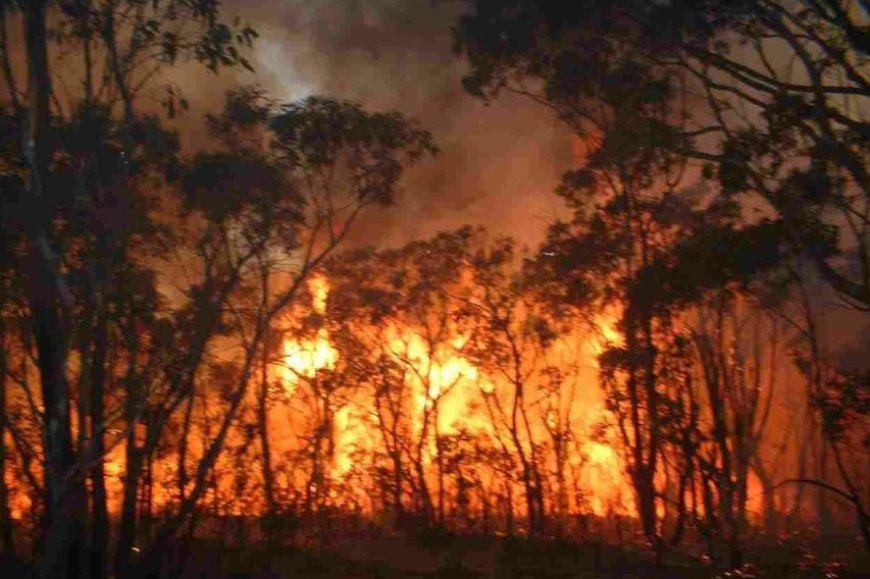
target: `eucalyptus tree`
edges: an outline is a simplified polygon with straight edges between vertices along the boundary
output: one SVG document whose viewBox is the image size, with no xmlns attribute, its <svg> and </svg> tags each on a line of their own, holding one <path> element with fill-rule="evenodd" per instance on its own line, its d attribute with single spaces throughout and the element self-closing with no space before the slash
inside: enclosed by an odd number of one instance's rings
<svg viewBox="0 0 870 579">
<path fill-rule="evenodd" d="M 230 25 L 221 20 L 218 3 L 181 0 L 78 0 L 65 2 L 2 3 L 2 76 L 10 126 L 21 133 L 23 147 L 3 147 L 4 232 L 18 232 L 25 251 L 13 250 L 14 268 L 24 274 L 41 394 L 31 408 L 44 428 L 34 456 L 44 451 L 44 541 L 39 559 L 43 576 L 108 575 L 109 531 L 104 463 L 108 454 L 123 446 L 124 472 L 116 573 L 122 577 L 134 572 L 132 556 L 141 549 L 155 559 L 195 510 L 239 408 L 271 322 L 287 308 L 309 271 L 343 239 L 363 208 L 389 202 L 405 167 L 433 149 L 428 134 L 396 114 L 369 114 L 354 105 L 321 98 L 265 109 L 237 93 L 225 112 L 210 121 L 219 152 L 181 159 L 177 136 L 165 130 L 158 116 L 143 113 L 142 96 L 163 89 L 163 115 L 173 117 L 187 104 L 164 72 L 193 60 L 216 72 L 227 65 L 251 68 L 243 53 L 257 34 L 237 21 Z M 137 525 L 137 500 L 156 451 L 167 446 L 168 428 L 202 384 L 217 341 L 236 345 L 237 381 L 226 395 L 218 431 L 189 477 L 185 471 L 176 512 L 152 537 Z M 6 32 L 19 22 L 26 38 L 27 95 L 22 97 L 15 50 Z M 227 142 L 257 122 L 268 136 L 268 148 L 235 147 Z M 291 276 L 277 273 L 290 260 Z M 82 60 L 60 65 L 53 57 Z M 78 88 L 66 93 L 57 88 L 71 84 Z M 76 402 L 77 421 L 69 412 Z M 246 111 L 256 118 L 237 118 Z"/>
<path fill-rule="evenodd" d="M 135 112 L 135 97 L 153 76 L 153 65 L 169 65 L 188 56 L 204 60 L 216 70 L 218 54 L 224 64 L 241 63 L 235 40 L 250 41 L 246 34 L 235 38 L 233 30 L 218 19 L 217 5 L 192 2 L 2 2 L 2 67 L 4 88 L 24 145 L 9 160 L 25 166 L 23 193 L 11 220 L 22 228 L 29 249 L 17 265 L 26 275 L 44 417 L 45 541 L 40 561 L 44 576 L 87 574 L 105 577 L 108 530 L 102 456 L 106 450 L 103 400 L 109 369 L 109 290 L 119 269 L 125 267 L 130 215 L 123 212 L 142 200 L 131 188 L 131 178 L 140 178 L 142 137 L 149 123 Z M 54 59 L 57 47 L 72 45 L 83 58 L 82 66 L 61 66 Z M 73 382 L 88 390 L 78 393 L 79 437 L 73 441 L 69 409 Z M 23 56 L 9 41 L 8 31 L 13 24 L 21 24 L 25 41 Z M 91 476 L 93 513 L 86 518 L 85 476 Z M 69 351 L 76 350 L 78 379 L 68 375 Z M 22 59 L 26 67 L 26 98 L 20 93 L 24 84 L 15 65 Z M 83 88 L 67 95 L 56 88 L 70 80 Z M 113 113 L 117 94 L 124 94 L 123 115 Z M 77 529 L 88 517 L 91 523 L 92 537 Z M 156 32 L 149 43 L 143 42 L 144 27 Z M 141 75 L 133 88 L 129 83 L 133 71 Z"/>
<path fill-rule="evenodd" d="M 470 251 L 467 258 L 471 289 L 462 311 L 470 328 L 470 336 L 464 354 L 475 364 L 484 380 L 479 387 L 497 444 L 516 464 L 524 494 L 528 534 L 538 537 L 549 531 L 547 527 L 548 443 L 552 443 L 552 459 L 557 488 L 551 502 L 555 511 L 562 516 L 565 506 L 565 454 L 571 430 L 570 405 L 574 402 L 569 397 L 567 410 L 563 400 L 572 364 L 559 368 L 553 362 L 553 349 L 560 337 L 567 339 L 568 323 L 554 316 L 535 288 L 537 281 L 534 276 L 524 276 L 518 261 L 518 252 L 512 239 L 498 239 L 485 247 Z M 547 442 L 544 432 L 551 438 Z"/>
<path fill-rule="evenodd" d="M 667 315 L 726 280 L 742 279 L 800 256 L 813 260 L 817 272 L 851 308 L 868 309 L 868 213 L 866 116 L 868 91 L 867 33 L 860 20 L 862 7 L 851 1 L 778 0 L 570 3 L 475 1 L 454 28 L 457 51 L 467 57 L 471 68 L 463 83 L 468 91 L 486 100 L 506 91 L 525 95 L 552 109 L 583 145 L 581 170 L 567 173 L 562 190 L 576 211 L 573 223 L 553 227 L 546 253 L 561 274 L 560 295 L 572 300 L 609 296 L 621 303 L 625 347 L 603 360 L 627 375 L 628 407 L 646 406 L 643 416 L 632 410 L 634 431 L 647 424 L 648 437 L 627 442 L 637 451 L 631 467 L 647 536 L 655 536 L 653 473 L 657 465 L 659 390 L 653 381 L 660 352 L 652 335 L 665 326 Z M 681 205 L 688 220 L 672 221 L 666 208 Z M 637 379 L 646 384 L 643 400 L 634 394 Z M 565 276 L 571 268 L 595 275 Z M 610 277 L 622 270 L 619 283 Z"/>
<path fill-rule="evenodd" d="M 525 93 L 549 106 L 586 140 L 601 138 L 607 130 L 594 117 L 601 102 L 624 96 L 636 99 L 637 95 L 672 104 L 673 108 L 649 127 L 659 132 L 661 148 L 705 168 L 718 187 L 718 194 L 758 207 L 782 220 L 793 248 L 812 257 L 820 275 L 854 307 L 866 310 L 870 295 L 867 291 L 867 149 L 868 35 L 861 22 L 862 3 L 849 0 L 775 0 L 639 2 L 575 2 L 569 6 L 545 2 L 480 0 L 455 26 L 456 47 L 468 57 L 472 68 L 463 82 L 472 93 L 489 98 L 502 90 Z M 637 119 L 647 115 L 643 107 L 625 113 Z"/>
<path fill-rule="evenodd" d="M 283 105 L 274 104 L 257 90 L 244 89 L 230 93 L 223 113 L 209 118 L 217 146 L 214 151 L 196 154 L 180 176 L 181 223 L 177 223 L 180 247 L 188 250 L 167 263 L 165 272 L 183 271 L 181 303 L 168 311 L 173 339 L 163 380 L 169 396 L 157 407 L 161 421 L 147 420 L 149 453 L 162 436 L 162 428 L 183 401 L 190 403 L 191 394 L 208 388 L 206 369 L 216 357 L 216 348 L 230 352 L 235 375 L 221 395 L 224 409 L 215 419 L 215 429 L 198 460 L 194 460 L 175 514 L 160 527 L 148 553 L 155 563 L 180 530 L 189 525 L 209 482 L 209 475 L 216 464 L 261 363 L 269 358 L 263 353 L 311 275 L 343 241 L 366 209 L 391 202 L 405 167 L 435 150 L 428 133 L 397 113 L 368 113 L 357 105 L 320 97 Z M 268 441 L 265 423 L 259 439 Z M 182 436 L 182 452 L 188 441 Z"/>
</svg>

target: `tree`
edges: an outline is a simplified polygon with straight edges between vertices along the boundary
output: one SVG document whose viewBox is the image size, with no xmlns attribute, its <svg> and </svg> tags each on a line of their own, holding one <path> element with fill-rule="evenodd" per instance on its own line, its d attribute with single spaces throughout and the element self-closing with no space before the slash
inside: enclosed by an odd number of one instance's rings
<svg viewBox="0 0 870 579">
<path fill-rule="evenodd" d="M 318 97 L 277 108 L 254 89 L 230 93 L 223 115 L 211 117 L 210 124 L 223 149 L 197 155 L 181 179 L 183 209 L 188 226 L 182 229 L 196 257 L 192 263 L 183 262 L 190 280 L 184 305 L 174 312 L 173 333 L 185 347 L 181 356 L 173 354 L 165 377 L 171 397 L 158 408 L 160 421 L 148 419 L 150 454 L 159 440 L 160 430 L 181 402 L 205 385 L 203 373 L 216 342 L 231 346 L 239 355 L 234 359 L 236 378 L 223 395 L 227 406 L 201 458 L 194 466 L 189 488 L 181 500 L 176 515 L 161 526 L 149 551 L 155 562 L 179 530 L 188 523 L 208 485 L 209 477 L 243 403 L 257 366 L 280 317 L 288 312 L 310 275 L 344 239 L 362 211 L 371 206 L 390 202 L 406 165 L 433 151 L 430 135 L 396 113 L 366 113 L 359 106 Z"/>
<path fill-rule="evenodd" d="M 773 405 L 778 355 L 778 326 L 772 316 L 754 308 L 745 297 L 723 288 L 698 308 L 691 336 L 701 382 L 704 386 L 704 407 L 709 409 L 699 427 L 703 429 L 701 439 L 713 443 L 700 445 L 697 460 L 706 485 L 708 481 L 716 490 L 719 505 L 709 504 L 705 507 L 705 517 L 709 523 L 721 527 L 717 532 L 727 538 L 730 563 L 738 567 L 742 562 L 741 544 L 747 525 L 748 478 L 751 470 L 760 458 L 760 446 Z M 765 517 L 771 517 L 774 513 L 766 512 Z"/>
<path fill-rule="evenodd" d="M 655 385 L 658 325 L 668 319 L 661 314 L 696 300 L 724 281 L 742 281 L 800 255 L 812 260 L 820 276 L 853 308 L 867 310 L 867 162 L 866 123 L 859 111 L 867 96 L 867 36 L 849 2 L 750 0 L 743 2 L 583 2 L 570 4 L 480 0 L 453 29 L 457 50 L 467 56 L 471 67 L 463 83 L 468 91 L 487 100 L 506 90 L 527 95 L 551 108 L 581 140 L 585 168 L 566 175 L 565 189 L 588 192 L 584 198 L 568 197 L 577 209 L 574 224 L 554 228 L 547 254 L 590 271 L 617 258 L 626 260 L 623 281 L 609 287 L 633 288 L 622 295 L 624 348 L 605 360 L 626 373 L 630 407 L 646 404 L 648 415 L 634 414 L 634 425 L 655 423 L 658 393 Z M 652 430 L 646 440 L 628 441 L 631 448 L 645 447 L 648 454 L 635 453 L 632 468 L 647 536 L 653 536 L 651 487 L 659 436 Z M 664 209 L 696 182 L 704 203 L 687 203 L 696 215 L 677 229 L 659 219 Z M 595 296 L 595 280 L 607 279 L 614 269 L 579 278 L 557 269 L 565 283 L 557 284 L 562 297 Z M 622 205 L 601 203 L 589 211 L 589 200 L 624 195 Z M 621 213 L 623 238 L 616 234 Z"/>
<path fill-rule="evenodd" d="M 79 569 L 78 533 L 74 531 L 74 523 L 81 515 L 80 493 L 72 493 L 68 487 L 67 476 L 73 465 L 69 410 L 69 388 L 65 375 L 67 343 L 61 322 L 62 312 L 72 307 L 69 289 L 59 269 L 57 255 L 49 240 L 51 213 L 37 209 L 48 197 L 46 186 L 51 148 L 48 135 L 50 82 L 47 56 L 46 3 L 40 0 L 25 5 L 24 20 L 28 68 L 28 127 L 25 155 L 29 169 L 28 194 L 32 216 L 28 223 L 29 298 L 38 352 L 42 399 L 46 410 L 44 443 L 46 458 L 45 478 L 47 530 L 40 574 L 44 577 L 60 577 L 75 576 Z"/>
<path fill-rule="evenodd" d="M 445 498 L 446 494 L 445 467 L 441 411 L 443 400 L 468 377 L 461 366 L 462 349 L 457 344 L 464 332 L 457 318 L 457 303 L 454 296 L 463 294 L 463 259 L 474 234 L 468 227 L 455 232 L 438 234 L 430 240 L 410 243 L 397 252 L 384 252 L 385 264 L 392 272 L 393 297 L 398 304 L 398 318 L 394 336 L 389 340 L 388 351 L 405 369 L 418 399 L 418 430 L 413 448 L 413 460 L 424 515 L 430 523 L 445 524 Z M 429 458 L 435 458 L 437 493 L 433 502 L 427 479 L 425 466 Z"/>
<path fill-rule="evenodd" d="M 325 268 L 331 287 L 328 313 L 331 324 L 330 341 L 342 359 L 353 360 L 357 374 L 352 380 L 371 391 L 371 402 L 375 417 L 374 426 L 380 434 L 384 457 L 372 456 L 376 471 L 386 470 L 382 484 L 390 498 L 394 525 L 398 528 L 404 523 L 407 507 L 405 497 L 409 487 L 417 488 L 414 475 L 408 469 L 413 462 L 414 394 L 410 378 L 411 371 L 391 353 L 389 344 L 395 329 L 391 324 L 401 319 L 399 302 L 395 297 L 396 288 L 391 282 L 392 271 L 387 268 L 383 256 L 373 249 L 349 251 L 331 258 Z M 380 467 L 384 458 L 389 466 Z"/>
<path fill-rule="evenodd" d="M 439 234 L 428 240 L 413 242 L 399 249 L 375 252 L 356 264 L 348 262 L 361 256 L 355 253 L 333 266 L 345 285 L 342 294 L 348 302 L 348 292 L 359 292 L 356 305 L 368 320 L 360 336 L 372 351 L 372 373 L 380 379 L 370 385 L 374 391 L 373 403 L 380 406 L 380 425 L 393 465 L 394 483 L 401 486 L 400 457 L 404 452 L 413 469 L 413 478 L 408 481 L 413 487 L 418 512 L 428 524 L 445 525 L 446 475 L 443 452 L 441 406 L 444 399 L 467 378 L 461 363 L 461 348 L 456 345 L 464 333 L 457 319 L 457 303 L 454 297 L 463 293 L 463 261 L 474 234 L 469 227 L 458 231 Z M 437 493 L 433 493 L 426 467 L 430 460 L 435 461 Z M 407 444 L 400 442 L 400 432 L 414 438 Z M 395 488 L 394 502 L 399 505 L 400 488 Z"/>
<path fill-rule="evenodd" d="M 488 378 L 489 382 L 481 388 L 498 437 L 500 429 L 505 429 L 513 454 L 519 462 L 519 468 L 525 494 L 529 536 L 541 536 L 546 530 L 544 441 L 535 436 L 534 414 L 542 414 L 542 422 L 555 441 L 557 479 L 562 475 L 564 467 L 559 448 L 566 433 L 566 425 L 559 423 L 566 418 L 561 409 L 554 410 L 553 405 L 561 406 L 559 399 L 563 378 L 552 365 L 547 364 L 547 353 L 562 331 L 528 290 L 531 280 L 522 278 L 516 268 L 516 256 L 513 241 L 502 239 L 468 257 L 473 290 L 464 312 L 472 321 L 472 331 L 466 354 Z M 544 401 L 549 408 L 534 408 Z M 506 384 L 507 390 L 503 391 L 500 384 Z"/>
<path fill-rule="evenodd" d="M 61 2 L 55 12 L 47 1 L 21 3 L 28 81 L 27 108 L 22 103 L 6 37 L 7 21 L 14 19 L 12 2 L 2 3 L 2 70 L 8 98 L 17 119 L 28 134 L 21 134 L 26 149 L 17 153 L 19 162 L 27 163 L 27 191 L 11 220 L 22 227 L 30 247 L 26 264 L 29 301 L 38 353 L 42 400 L 46 408 L 45 529 L 44 552 L 41 559 L 43 575 L 87 574 L 91 563 L 94 576 L 105 576 L 108 533 L 102 460 L 105 433 L 103 397 L 109 348 L 106 287 L 116 267 L 120 241 L 111 235 L 124 229 L 117 216 L 105 213 L 122 196 L 121 190 L 129 185 L 136 136 L 133 99 L 150 75 L 137 82 L 135 91 L 125 84 L 133 70 L 141 70 L 143 55 L 158 45 L 169 52 L 159 53 L 152 63 L 167 55 L 166 63 L 190 51 L 203 58 L 232 52 L 223 62 L 230 65 L 239 59 L 231 29 L 219 22 L 216 7 L 187 2 L 104 2 L 97 6 L 88 1 Z M 48 44 L 68 41 L 81 45 L 84 58 L 83 92 L 74 96 L 67 114 L 52 85 L 60 74 L 50 68 Z M 124 164 L 107 157 L 102 123 L 110 118 L 102 107 L 111 108 L 116 89 L 124 93 Z M 204 23 L 205 37 L 195 40 L 166 29 L 163 40 L 143 47 L 141 32 L 145 22 L 159 33 L 163 24 L 174 17 Z M 69 412 L 73 379 L 67 375 L 67 360 L 72 347 L 81 355 L 79 385 L 94 391 L 78 393 L 78 441 L 74 446 Z M 75 256 L 75 243 L 64 235 L 78 235 L 81 226 L 97 217 L 121 228 L 101 227 L 94 231 L 96 257 L 87 251 Z M 93 534 L 88 540 L 75 528 L 86 520 L 84 476 L 92 476 Z M 92 77 L 97 58 L 104 58 L 116 74 L 103 76 L 105 91 L 96 91 Z M 68 165 L 56 161 L 73 159 L 79 163 L 71 196 L 59 184 Z M 117 66 L 119 50 L 115 40 L 128 34 L 132 40 L 124 58 L 127 78 Z M 77 131 L 78 141 L 71 151 L 63 137 Z M 62 217 L 70 231 L 58 231 L 58 219 Z M 134 17 L 118 21 L 114 16 L 123 12 Z M 81 340 L 73 341 L 73 333 L 81 328 Z M 83 330 L 92 323 L 96 329 L 91 334 Z M 96 167 L 100 159 L 114 166 Z M 108 95 L 106 101 L 98 102 L 97 94 Z M 219 27 L 223 34 L 210 35 Z M 87 287 L 84 297 L 77 293 Z"/>
<path fill-rule="evenodd" d="M 565 175 L 559 192 L 575 212 L 571 222 L 554 224 L 531 270 L 536 278 L 543 280 L 550 299 L 581 310 L 580 319 L 592 317 L 587 312 L 617 311 L 621 343 L 611 343 L 600 358 L 601 376 L 627 455 L 627 462 L 645 535 L 660 555 L 663 547 L 656 506 L 659 493 L 655 482 L 665 448 L 671 406 L 683 386 L 680 367 L 684 351 L 675 322 L 680 307 L 667 291 L 658 291 L 663 277 L 655 264 L 671 262 L 665 259 L 697 222 L 698 202 L 695 191 L 679 187 L 679 178 L 685 166 L 662 146 L 664 136 L 658 130 L 658 119 L 669 114 L 669 108 L 658 93 L 640 93 L 631 98 L 613 92 L 605 99 L 576 112 L 576 123 L 590 118 L 603 133 L 600 138 L 592 137 L 587 142 L 590 151 L 582 167 Z M 646 116 L 635 119 L 636 110 L 644 110 Z M 618 75 L 608 81 L 616 84 Z"/>
<path fill-rule="evenodd" d="M 671 154 L 705 165 L 725 198 L 754 198 L 784 221 L 792 247 L 814 259 L 821 276 L 858 309 L 867 308 L 867 222 L 865 209 L 868 196 L 866 126 L 857 105 L 868 97 L 866 52 L 868 39 L 848 1 L 766 0 L 647 3 L 588 1 L 565 7 L 556 3 L 479 1 L 455 28 L 456 47 L 468 56 L 472 68 L 464 84 L 474 95 L 492 95 L 501 90 L 519 91 L 545 102 L 587 138 L 601 137 L 606 130 L 587 112 L 632 85 L 633 91 L 670 102 L 691 101 L 691 106 L 657 119 L 655 125 Z M 792 56 L 797 67 L 786 65 Z"/>
<path fill-rule="evenodd" d="M 13 4 L 3 2 L 0 61 L 5 92 L 4 127 L 28 131 L 27 139 L 3 139 L 3 284 L 23 271 L 34 332 L 6 332 L 13 295 L 3 295 L 3 393 L 10 384 L 21 386 L 9 408 L 27 408 L 31 424 L 45 424 L 43 443 L 30 439 L 27 421 L 0 422 L 12 434 L 31 486 L 44 490 L 43 576 L 108 575 L 109 527 L 105 465 L 108 460 L 125 465 L 115 570 L 119 576 L 130 576 L 139 546 L 149 562 L 159 563 L 161 548 L 191 522 L 242 405 L 255 368 L 265 367 L 274 321 L 286 311 L 309 273 L 344 237 L 364 207 L 389 203 L 405 166 L 434 150 L 429 135 L 397 114 L 369 114 L 356 105 L 321 98 L 279 107 L 254 91 L 238 91 L 211 124 L 218 151 L 182 160 L 175 135 L 163 129 L 160 118 L 140 113 L 139 98 L 145 88 L 161 82 L 164 68 L 188 59 L 205 63 L 213 72 L 224 66 L 249 66 L 242 53 L 256 35 L 248 26 L 223 24 L 216 3 L 177 1 L 138 2 L 81 0 L 51 4 L 40 2 L 22 4 L 29 75 L 27 108 L 21 98 L 6 35 L 7 23 L 17 21 Z M 217 344 L 231 345 L 236 379 L 220 401 L 216 435 L 197 461 L 189 460 L 194 400 L 220 398 L 208 382 Z M 179 451 L 177 511 L 152 533 L 149 507 L 144 517 L 137 504 L 152 493 L 154 460 L 171 445 Z M 48 54 L 57 42 L 77 47 L 84 67 L 49 67 Z M 165 116 L 172 117 L 187 105 L 175 86 L 165 88 Z M 81 90 L 62 96 L 50 87 L 79 73 Z M 40 373 L 41 396 L 30 391 L 31 339 L 37 346 L 33 360 Z M 46 451 L 44 484 L 28 465 Z M 232 139 L 247 137 L 244 148 Z M 33 144 L 19 151 L 19 141 Z"/>
</svg>

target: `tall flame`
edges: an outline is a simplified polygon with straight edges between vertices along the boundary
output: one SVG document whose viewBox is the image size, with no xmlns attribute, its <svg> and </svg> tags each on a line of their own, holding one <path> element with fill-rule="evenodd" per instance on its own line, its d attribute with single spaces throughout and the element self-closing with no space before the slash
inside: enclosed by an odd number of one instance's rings
<svg viewBox="0 0 870 579">
<path fill-rule="evenodd" d="M 421 433 L 426 415 L 437 404 L 437 415 L 429 417 L 429 438 L 426 442 L 424 461 L 431 465 L 437 452 L 434 430 L 443 436 L 465 431 L 475 435 L 493 435 L 494 427 L 486 413 L 468 411 L 484 395 L 495 394 L 500 387 L 497 379 L 487 375 L 460 353 L 468 337 L 456 335 L 437 351 L 431 351 L 424 338 L 409 328 L 391 326 L 386 329 L 386 348 L 400 367 L 406 368 L 405 377 L 407 388 L 413 393 L 412 428 L 417 435 Z M 586 507 L 599 516 L 615 512 L 625 514 L 633 512 L 633 500 L 621 460 L 615 449 L 616 436 L 593 439 L 592 432 L 600 430 L 601 417 L 606 412 L 600 399 L 587 396 L 572 402 L 570 411 L 578 415 L 577 452 L 569 458 L 567 467 L 578 471 L 577 481 L 582 488 Z M 354 452 L 362 448 L 373 450 L 378 438 L 370 413 L 360 411 L 367 405 L 361 403 L 344 405 L 337 410 L 333 423 L 335 447 L 328 475 L 333 480 L 342 480 L 352 469 Z M 327 328 L 320 328 L 313 338 L 287 340 L 283 345 L 285 367 L 283 382 L 287 396 L 292 398 L 302 379 L 311 379 L 325 369 L 334 369 L 341 354 L 333 347 Z M 600 337 L 587 343 L 585 355 L 595 367 L 594 360 L 607 344 L 618 342 L 619 335 L 614 328 L 614 316 L 603 316 L 599 321 Z M 320 314 L 325 314 L 330 285 L 324 277 L 314 277 L 310 283 L 313 310 Z M 555 420 L 555 415 L 544 414 L 539 429 Z M 542 440 L 547 437 L 544 431 L 532 435 Z"/>
<path fill-rule="evenodd" d="M 286 340 L 283 345 L 284 353 L 284 383 L 288 397 L 292 396 L 301 378 L 313 378 L 319 370 L 334 368 L 338 358 L 338 353 L 331 344 L 328 331 L 325 327 L 320 327 L 313 339 L 291 340 Z M 328 281 L 323 276 L 314 276 L 310 282 L 310 289 L 312 293 L 312 306 L 315 312 L 322 315 L 326 312 L 326 307 L 329 291 Z"/>
</svg>

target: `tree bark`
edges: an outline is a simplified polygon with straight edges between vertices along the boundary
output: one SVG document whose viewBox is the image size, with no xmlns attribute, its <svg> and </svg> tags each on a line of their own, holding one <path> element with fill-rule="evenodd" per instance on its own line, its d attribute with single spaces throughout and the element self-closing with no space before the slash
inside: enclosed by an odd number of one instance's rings
<svg viewBox="0 0 870 579">
<path fill-rule="evenodd" d="M 98 321 L 94 343 L 94 351 L 92 361 L 92 385 L 90 400 L 91 438 L 91 449 L 95 463 L 91 473 L 92 497 L 92 519 L 90 553 L 90 574 L 93 579 L 106 579 L 108 572 L 108 558 L 109 524 L 104 466 L 105 455 L 104 421 L 104 395 L 106 376 L 106 362 L 108 343 L 108 333 L 107 314 L 101 306 L 96 313 Z"/>
<path fill-rule="evenodd" d="M 29 264 L 29 300 L 37 348 L 38 362 L 45 416 L 44 446 L 45 452 L 45 496 L 46 509 L 43 550 L 39 567 L 39 576 L 46 578 L 64 579 L 77 575 L 80 535 L 74 532 L 74 522 L 82 520 L 79 493 L 72 492 L 69 478 L 74 464 L 69 407 L 69 387 L 65 376 L 66 346 L 59 308 L 63 302 L 72 300 L 61 277 L 54 252 L 49 242 L 49 228 L 51 221 L 51 207 L 45 190 L 50 152 L 49 131 L 49 99 L 51 90 L 47 55 L 46 0 L 33 0 L 23 5 L 28 75 L 28 114 L 26 152 L 29 169 L 29 199 L 33 208 L 29 230 L 28 258 Z"/>
<path fill-rule="evenodd" d="M 269 438 L 268 415 L 268 340 L 264 340 L 260 387 L 258 394 L 257 414 L 262 455 L 262 472 L 267 511 L 268 526 L 267 533 L 271 538 L 272 529 L 277 509 L 274 493 L 274 475 L 272 464 L 271 448 Z"/>
<path fill-rule="evenodd" d="M 0 553 L 15 555 L 15 549 L 11 513 L 9 503 L 9 495 L 5 477 L 6 473 L 6 450 L 5 439 L 7 415 L 6 402 L 6 393 L 7 357 L 5 333 L 5 327 L 2 318 L 0 318 Z"/>
<path fill-rule="evenodd" d="M 139 407 L 144 401 L 141 391 L 141 385 L 137 375 L 137 359 L 138 353 L 135 323 L 132 318 L 125 332 L 129 359 L 127 373 L 124 380 L 126 395 L 124 404 L 124 418 L 127 429 L 125 443 L 125 464 L 121 513 L 115 557 L 115 576 L 122 579 L 128 576 L 131 566 L 136 533 L 136 511 L 139 483 L 142 466 L 142 453 L 138 447 L 136 430 Z"/>
</svg>

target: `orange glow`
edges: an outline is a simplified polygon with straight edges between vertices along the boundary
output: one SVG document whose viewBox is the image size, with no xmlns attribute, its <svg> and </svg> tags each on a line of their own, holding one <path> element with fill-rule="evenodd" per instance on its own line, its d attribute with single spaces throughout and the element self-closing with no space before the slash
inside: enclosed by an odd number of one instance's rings
<svg viewBox="0 0 870 579">
<path fill-rule="evenodd" d="M 438 452 L 437 438 L 464 432 L 494 444 L 497 437 L 507 438 L 501 425 L 495 424 L 483 409 L 485 396 L 511 391 L 503 376 L 489 376 L 461 354 L 468 336 L 457 335 L 441 343 L 433 352 L 423 336 L 409 328 L 401 328 L 393 325 L 385 329 L 385 349 L 397 365 L 404 369 L 405 386 L 412 395 L 410 412 L 411 430 L 416 437 L 421 436 L 425 427 L 427 433 L 421 460 L 433 471 Z M 634 508 L 632 494 L 619 453 L 615 450 L 616 438 L 612 432 L 603 439 L 593 440 L 593 431 L 600 433 L 600 422 L 607 412 L 596 388 L 571 401 L 567 411 L 574 416 L 573 423 L 584 427 L 574 429 L 579 451 L 569 458 L 567 468 L 574 473 L 584 496 L 586 508 L 600 517 L 610 513 L 631 514 Z M 361 451 L 374 452 L 380 444 L 374 413 L 361 410 L 371 405 L 358 394 L 359 399 L 343 406 L 336 412 L 332 425 L 335 446 L 328 473 L 329 480 L 342 482 L 354 468 L 354 453 Z M 282 382 L 288 399 L 293 397 L 303 381 L 314 379 L 321 371 L 334 369 L 339 361 L 339 352 L 331 345 L 328 329 L 319 328 L 314 338 L 286 340 L 283 346 L 285 369 L 282 373 Z M 595 359 L 606 343 L 618 342 L 614 316 L 605 316 L 600 319 L 600 336 L 588 341 L 579 354 L 587 359 L 585 379 L 594 380 Z M 558 421 L 555 410 L 541 410 L 533 428 L 532 437 L 537 446 L 547 439 L 546 430 L 555 428 Z M 316 277 L 311 281 L 312 306 L 317 313 L 325 313 L 330 286 L 324 277 Z M 566 358 L 576 355 L 577 339 L 557 341 L 551 355 Z M 429 484 L 435 485 L 435 473 L 431 472 Z"/>
<path fill-rule="evenodd" d="M 634 513 L 634 501 L 632 490 L 625 479 L 623 463 L 611 445 L 590 440 L 585 440 L 582 447 L 586 462 L 581 475 L 581 483 L 583 487 L 589 489 L 587 497 L 591 511 L 598 516 L 605 516 L 610 513 L 629 515 Z"/>
<path fill-rule="evenodd" d="M 319 328 L 314 339 L 292 340 L 286 340 L 283 345 L 284 353 L 284 366 L 283 381 L 288 397 L 292 396 L 301 378 L 312 379 L 319 370 L 334 368 L 339 353 L 332 347 L 327 328 Z M 325 313 L 329 289 L 327 279 L 317 276 L 310 281 L 310 288 L 313 296 L 312 305 L 316 313 L 321 314 Z"/>
<path fill-rule="evenodd" d="M 595 322 L 596 326 L 595 331 L 596 335 L 593 339 L 591 345 L 592 351 L 596 357 L 601 354 L 608 345 L 618 345 L 621 341 L 621 336 L 616 328 L 617 317 L 613 312 L 608 313 L 597 316 Z"/>
<path fill-rule="evenodd" d="M 522 427 L 517 440 L 511 431 L 511 405 L 516 388 L 507 375 L 473 362 L 470 331 L 448 322 L 438 343 L 427 341 L 424 330 L 390 321 L 378 329 L 375 347 L 392 363 L 401 397 L 394 410 L 408 446 L 402 449 L 401 500 L 410 504 L 422 478 L 434 498 L 442 484 L 449 503 L 456 504 L 459 491 L 458 475 L 444 466 L 446 453 L 455 452 L 465 459 L 464 483 L 472 479 L 478 488 L 462 500 L 480 515 L 487 492 L 510 497 L 513 514 L 519 519 L 526 508 L 518 447 L 546 479 L 548 508 L 561 515 L 636 516 L 635 496 L 625 464 L 626 453 L 598 382 L 598 356 L 609 346 L 621 343 L 616 312 L 605 312 L 596 317 L 594 330 L 561 336 L 536 355 L 535 367 L 527 369 L 524 399 L 529 427 Z M 278 394 L 267 412 L 273 461 L 280 466 L 276 484 L 282 488 L 321 493 L 320 504 L 337 508 L 352 507 L 374 515 L 390 501 L 376 496 L 381 474 L 391 467 L 372 386 L 365 376 L 343 377 L 342 372 L 354 362 L 343 358 L 339 348 L 342 329 L 333 320 L 280 344 L 280 363 L 268 370 L 270 391 Z M 226 514 L 260 514 L 265 508 L 258 441 L 241 437 L 241 430 L 233 430 L 215 468 L 215 487 L 202 499 L 205 507 Z M 214 391 L 206 389 L 195 403 L 192 429 L 187 439 L 187 493 L 193 487 L 192 477 L 209 441 L 208 421 L 216 422 L 225 410 Z M 154 513 L 178 503 L 179 495 L 179 453 L 176 446 L 155 457 L 152 465 L 153 487 L 149 489 Z M 120 512 L 125 468 L 123 443 L 113 446 L 104 464 L 110 513 Z M 313 313 L 323 318 L 329 313 L 330 283 L 324 276 L 315 276 L 309 281 L 310 311 L 297 311 L 290 321 Z M 33 503 L 23 486 L 7 473 L 13 519 L 26 519 Z M 752 476 L 749 481 L 749 512 L 756 515 L 762 512 L 760 483 Z M 559 384 L 554 389 L 540 371 L 550 367 L 560 370 Z M 322 462 L 315 476 L 312 464 L 315 453 Z M 417 474 L 411 461 L 419 461 L 424 472 Z M 561 458 L 556 458 L 555 445 L 563 444 Z M 136 433 L 140 445 L 144 442 L 144 429 Z M 661 476 L 656 482 L 663 490 L 667 483 Z M 236 484 L 243 477 L 244 493 Z M 664 503 L 659 503 L 659 514 L 664 514 Z"/>
</svg>

